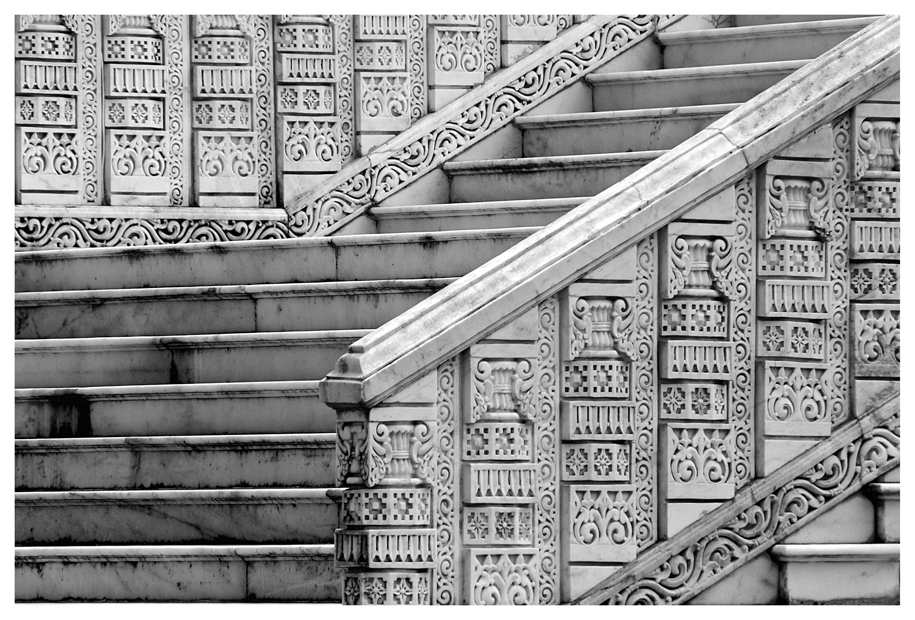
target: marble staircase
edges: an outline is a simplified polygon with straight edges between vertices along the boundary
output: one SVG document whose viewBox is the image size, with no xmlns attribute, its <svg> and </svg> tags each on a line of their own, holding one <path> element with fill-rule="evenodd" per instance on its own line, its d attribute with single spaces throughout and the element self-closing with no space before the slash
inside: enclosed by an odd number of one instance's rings
<svg viewBox="0 0 915 620">
<path fill-rule="evenodd" d="M 300 601 L 339 602 L 341 578 L 333 563 L 335 413 L 317 399 L 317 384 L 351 343 L 479 266 L 670 149 L 874 20 L 870 18 L 777 20 L 742 16 L 730 27 L 674 30 L 649 43 L 636 70 L 611 64 L 587 77 L 587 111 L 526 115 L 478 149 L 443 165 L 443 185 L 423 200 L 393 201 L 376 206 L 329 237 L 143 248 L 22 252 L 16 256 L 16 600 Z M 791 579 L 803 562 L 788 539 L 772 553 L 779 571 L 776 601 L 813 602 L 817 595 L 796 590 Z M 821 542 L 842 548 L 816 549 L 803 560 L 845 553 L 843 545 L 892 545 L 892 525 L 883 524 L 868 541 Z M 738 591 L 722 582 L 706 602 L 723 602 Z M 873 487 L 874 497 L 891 497 L 898 480 Z M 882 546 L 874 557 L 892 556 L 892 548 Z M 473 153 L 501 154 L 475 159 Z"/>
</svg>

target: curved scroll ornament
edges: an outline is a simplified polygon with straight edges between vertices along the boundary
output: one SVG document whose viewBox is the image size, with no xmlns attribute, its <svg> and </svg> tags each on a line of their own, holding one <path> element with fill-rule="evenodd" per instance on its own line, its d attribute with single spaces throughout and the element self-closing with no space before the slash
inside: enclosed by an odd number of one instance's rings
<svg viewBox="0 0 915 620">
<path fill-rule="evenodd" d="M 422 422 L 394 423 L 390 424 L 370 422 L 365 451 L 361 469 L 361 473 L 365 486 L 374 487 L 387 478 L 392 482 L 412 482 L 415 477 L 424 482 L 432 482 L 436 463 L 435 438 L 434 425 Z"/>
<path fill-rule="evenodd" d="M 528 359 L 517 360 L 479 360 L 473 370 L 473 422 L 477 421 L 480 416 L 488 412 L 514 412 L 527 421 L 534 420 L 535 413 L 534 367 Z"/>
<path fill-rule="evenodd" d="M 436 35 L 436 40 L 434 64 L 436 70 L 445 72 L 460 71 L 471 73 L 482 70 L 484 63 L 483 43 L 479 33 L 473 31 L 451 30 L 437 30 Z"/>
<path fill-rule="evenodd" d="M 99 41 L 101 30 L 101 17 L 96 15 L 82 15 L 80 16 L 68 16 L 76 27 L 79 55 L 80 70 L 79 101 L 79 121 L 81 140 L 81 201 L 85 203 L 98 203 L 100 199 L 99 163 L 101 144 L 101 107 L 99 83 L 100 78 Z"/>
<path fill-rule="evenodd" d="M 534 429 L 538 481 L 539 479 L 536 509 L 536 540 L 540 560 L 538 598 L 540 604 L 555 604 L 559 602 L 559 567 L 558 536 L 559 532 L 558 469 L 557 465 L 558 449 L 558 383 L 557 379 L 558 305 L 556 297 L 549 297 L 538 305 L 538 347 L 537 370 L 539 398 L 537 405 L 537 416 Z"/>
<path fill-rule="evenodd" d="M 364 423 L 338 423 L 336 438 L 336 485 L 345 485 L 347 478 L 361 475 L 362 462 L 366 449 L 367 434 Z"/>
<path fill-rule="evenodd" d="M 898 365 L 900 361 L 900 331 L 899 310 L 881 307 L 870 309 L 858 309 L 860 315 L 856 320 L 857 327 L 856 340 L 856 353 L 857 359 L 869 364 L 885 364 Z"/>
<path fill-rule="evenodd" d="M 188 129 L 185 118 L 186 109 L 189 103 L 190 78 L 188 74 L 190 61 L 186 58 L 185 41 L 187 16 L 179 15 L 150 15 L 150 22 L 156 31 L 164 36 L 167 73 L 166 92 L 166 120 L 165 125 L 168 136 L 168 168 L 170 205 L 179 206 L 188 205 L 189 172 L 188 167 Z"/>
<path fill-rule="evenodd" d="M 435 488 L 435 522 L 437 541 L 434 575 L 434 602 L 439 605 L 459 604 L 457 591 L 459 579 L 455 545 L 457 539 L 458 501 L 456 487 L 456 473 L 459 467 L 459 461 L 455 443 L 457 435 L 455 392 L 456 359 L 452 358 L 438 367 L 437 409 L 438 417 L 436 447 L 439 452 L 433 484 Z"/>
<path fill-rule="evenodd" d="M 411 14 L 408 18 L 408 40 L 407 44 L 408 70 L 410 74 L 409 97 L 411 122 L 417 121 L 427 113 L 426 62 L 426 16 Z"/>
<path fill-rule="evenodd" d="M 128 247 L 210 242 L 273 239 L 283 239 L 289 237 L 285 223 L 271 220 L 208 220 L 176 218 L 149 219 L 112 217 L 54 217 L 25 216 L 16 218 L 15 233 L 15 249 L 51 248 Z"/>
<path fill-rule="evenodd" d="M 634 353 L 634 346 L 631 341 L 632 304 L 624 298 L 589 298 L 581 297 L 576 300 L 572 309 L 572 322 L 570 352 L 573 359 L 579 356 L 585 349 L 592 348 L 599 351 L 614 351 L 627 361 L 631 361 Z"/>
<path fill-rule="evenodd" d="M 830 191 L 830 183 L 823 179 L 810 178 L 774 177 L 769 184 L 767 200 L 767 235 L 770 237 L 782 230 L 803 230 L 812 229 L 822 240 L 828 240 L 831 236 L 831 231 L 827 220 Z"/>
<path fill-rule="evenodd" d="M 635 535 L 635 516 L 631 499 L 631 491 L 615 490 L 611 486 L 599 490 L 596 488 L 575 490 L 571 491 L 572 505 L 570 512 L 575 517 L 570 525 L 570 532 L 575 544 L 584 546 L 599 545 L 625 545 L 633 540 Z"/>
<path fill-rule="evenodd" d="M 340 143 L 340 159 L 344 163 L 352 156 L 355 132 L 354 113 L 354 69 L 352 57 L 353 53 L 353 34 L 352 15 L 329 15 L 327 17 L 334 27 L 334 36 L 336 60 L 337 82 L 337 114 L 340 119 L 340 131 L 342 135 Z"/>
<path fill-rule="evenodd" d="M 481 137 L 506 124 L 513 118 L 604 62 L 616 51 L 652 29 L 654 23 L 649 15 L 618 18 L 582 38 L 572 46 L 534 68 L 526 74 L 463 111 L 459 117 L 448 121 L 432 130 L 383 161 L 370 165 L 292 216 L 290 231 L 297 236 L 311 236 L 330 226 L 357 209 L 378 202 L 449 159 Z"/>
<path fill-rule="evenodd" d="M 274 81 L 273 46 L 273 30 L 270 16 L 256 15 L 248 16 L 236 16 L 240 28 L 250 36 L 253 44 L 255 75 L 255 87 L 254 128 L 257 134 L 256 159 L 258 182 L 258 203 L 260 207 L 275 207 L 276 163 Z"/>
<path fill-rule="evenodd" d="M 772 386 L 766 396 L 766 417 L 776 421 L 793 421 L 816 422 L 825 418 L 827 414 L 827 404 L 823 386 L 826 372 L 813 368 L 795 368 L 789 372 L 789 368 L 779 367 L 777 373 L 766 382 Z"/>
<path fill-rule="evenodd" d="M 474 555 L 471 562 L 472 580 L 471 603 L 477 605 L 525 605 L 536 604 L 537 568 L 537 555 L 511 552 Z"/>
<path fill-rule="evenodd" d="M 638 243 L 636 271 L 637 296 L 635 302 L 635 326 L 633 336 L 634 353 L 633 360 L 633 387 L 636 412 L 635 420 L 636 432 L 633 466 L 635 483 L 636 537 L 640 550 L 654 543 L 657 535 L 656 464 L 657 451 L 656 374 L 657 286 L 657 266 L 656 235 L 651 235 Z"/>
<path fill-rule="evenodd" d="M 671 454 L 668 466 L 671 481 L 682 484 L 698 482 L 717 484 L 732 482 L 732 450 L 727 433 L 723 436 L 718 429 L 708 430 L 699 428 L 697 429 L 682 429 L 679 436 L 671 436 Z"/>
<path fill-rule="evenodd" d="M 483 44 L 483 51 L 485 60 L 484 65 L 484 74 L 487 76 L 499 69 L 501 65 L 500 60 L 500 20 L 498 15 L 491 15 L 485 14 L 481 16 Z"/>
<path fill-rule="evenodd" d="M 856 164 L 855 175 L 858 180 L 869 170 L 886 171 L 900 170 L 900 129 L 899 122 L 894 120 L 877 120 L 864 118 L 860 121 L 857 129 L 856 156 Z"/>
<path fill-rule="evenodd" d="M 851 112 L 833 121 L 832 127 L 833 139 L 833 178 L 831 183 L 832 197 L 828 221 L 831 232 L 830 239 L 827 243 L 827 271 L 831 292 L 830 314 L 826 322 L 826 360 L 831 370 L 826 386 L 829 393 L 829 412 L 833 425 L 843 421 L 849 416 L 849 362 L 848 358 L 849 326 L 849 291 L 850 285 L 849 262 L 849 232 L 848 213 L 852 201 L 850 171 L 851 151 Z"/>
<path fill-rule="evenodd" d="M 33 132 L 24 132 L 21 156 L 21 168 L 31 174 L 77 175 L 79 167 L 78 140 L 74 132 L 62 131 L 35 131 Z"/>
<path fill-rule="evenodd" d="M 653 573 L 615 592 L 609 592 L 605 602 L 611 604 L 682 604 L 735 570 L 811 520 L 828 510 L 847 496 L 889 469 L 898 466 L 900 457 L 899 415 L 896 415 L 876 429 L 842 446 L 805 472 L 751 505 L 722 527 L 689 544 L 662 562 Z"/>
<path fill-rule="evenodd" d="M 754 228 L 755 218 L 754 176 L 739 180 L 735 187 L 736 200 L 735 235 L 733 239 L 732 259 L 727 279 L 730 287 L 728 296 L 731 301 L 731 338 L 733 342 L 732 361 L 733 378 L 732 389 L 728 390 L 730 402 L 730 413 L 734 452 L 733 459 L 734 481 L 738 489 L 753 479 L 755 470 L 752 405 L 755 391 L 754 370 L 754 347 L 753 336 L 755 321 L 755 289 L 754 282 L 755 266 L 754 261 L 755 243 Z"/>
</svg>

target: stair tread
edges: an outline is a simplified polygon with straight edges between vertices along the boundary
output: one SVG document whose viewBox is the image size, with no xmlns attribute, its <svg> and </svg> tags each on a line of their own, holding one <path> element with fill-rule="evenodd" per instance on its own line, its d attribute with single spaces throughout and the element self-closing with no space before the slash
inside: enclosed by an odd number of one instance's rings
<svg viewBox="0 0 915 620">
<path fill-rule="evenodd" d="M 342 340 L 351 338 L 355 340 L 370 333 L 372 329 L 353 329 L 349 330 L 326 330 L 279 332 L 260 332 L 190 335 L 101 337 L 46 339 L 25 339 L 16 341 L 16 351 L 31 351 L 45 349 L 99 349 L 121 347 L 129 348 L 142 347 L 148 348 L 191 347 L 223 347 L 232 345 L 241 346 L 257 344 L 304 342 L 319 342 L 323 340 Z"/>
<path fill-rule="evenodd" d="M 166 502 L 182 504 L 207 503 L 269 503 L 273 501 L 286 501 L 293 500 L 322 503 L 333 503 L 332 499 L 327 496 L 327 492 L 331 487 L 321 488 L 245 488 L 211 489 L 99 490 L 39 491 L 15 491 L 15 501 L 20 504 L 29 503 L 68 504 L 73 502 L 94 504 L 101 502 L 117 504 L 132 503 Z"/>
<path fill-rule="evenodd" d="M 778 559 L 793 561 L 833 561 L 854 560 L 865 561 L 869 559 L 877 560 L 899 558 L 901 545 L 897 543 L 812 543 L 810 544 L 778 544 L 773 546 L 771 552 Z"/>
<path fill-rule="evenodd" d="M 860 17 L 854 18 L 796 22 L 711 29 L 689 30 L 676 32 L 658 33 L 658 39 L 662 45 L 678 44 L 704 40 L 721 40 L 736 39 L 745 40 L 749 38 L 768 37 L 788 34 L 803 35 L 807 34 L 811 31 L 846 30 L 852 31 L 860 29 L 875 21 L 879 17 Z"/>
<path fill-rule="evenodd" d="M 744 74 L 752 74 L 788 71 L 794 71 L 804 66 L 810 60 L 790 60 L 788 61 L 777 61 L 695 67 L 646 70 L 590 74 L 584 79 L 593 84 L 651 80 L 655 81 L 704 77 L 719 77 L 724 75 L 737 76 Z"/>
<path fill-rule="evenodd" d="M 320 380 L 305 380 L 301 381 L 279 381 L 216 383 L 133 385 L 117 386 L 62 387 L 46 388 L 15 388 L 15 399 L 42 399 L 77 395 L 90 399 L 120 399 L 124 398 L 147 399 L 157 396 L 173 399 L 183 398 L 220 397 L 223 393 L 240 394 L 258 394 L 272 392 L 300 392 L 317 394 Z"/>
<path fill-rule="evenodd" d="M 45 438 L 15 439 L 15 447 L 16 451 L 48 451 L 52 450 L 69 451 L 83 450 L 152 449 L 187 449 L 194 450 L 217 449 L 228 449 L 242 444 L 243 449 L 250 449 L 258 446 L 273 447 L 288 445 L 293 446 L 334 446 L 337 434 L 330 432 L 322 433 L 254 434 L 197 435 L 175 435 L 112 437 Z"/>
<path fill-rule="evenodd" d="M 489 170 L 496 171 L 507 169 L 530 170 L 546 168 L 578 167 L 591 165 L 596 166 L 611 164 L 629 164 L 635 161 L 650 161 L 659 157 L 668 151 L 656 150 L 654 151 L 622 152 L 584 155 L 566 155 L 542 157 L 478 160 L 445 163 L 444 168 L 447 173 L 461 173 L 485 171 Z"/>
<path fill-rule="evenodd" d="M 62 547 L 58 546 L 15 547 L 15 556 L 17 560 L 34 562 L 41 561 L 49 562 L 63 560 L 69 562 L 101 560 L 114 561 L 184 559 L 197 559 L 218 558 L 222 561 L 241 561 L 247 558 L 280 558 L 333 557 L 334 544 L 288 544 L 284 545 L 118 545 Z"/>
<path fill-rule="evenodd" d="M 522 128 L 542 128 L 595 124 L 604 124 L 608 122 L 622 122 L 649 119 L 723 115 L 737 108 L 741 104 L 733 103 L 713 104 L 638 109 L 529 116 L 516 118 L 514 122 Z"/>
<path fill-rule="evenodd" d="M 371 209 L 372 217 L 422 216 L 451 215 L 499 210 L 504 211 L 526 211 L 556 207 L 575 207 L 591 197 L 585 196 L 582 197 L 534 199 L 456 203 L 435 203 L 399 206 L 378 206 Z"/>
</svg>

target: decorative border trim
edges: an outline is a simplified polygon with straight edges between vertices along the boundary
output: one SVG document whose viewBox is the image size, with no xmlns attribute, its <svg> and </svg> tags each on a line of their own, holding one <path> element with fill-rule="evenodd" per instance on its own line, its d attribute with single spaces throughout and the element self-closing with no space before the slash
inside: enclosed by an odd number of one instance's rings
<svg viewBox="0 0 915 620">
<path fill-rule="evenodd" d="M 599 16 L 569 30 L 525 59 L 511 66 L 491 81 L 488 93 L 476 88 L 442 110 L 427 117 L 389 142 L 386 149 L 356 160 L 329 179 L 294 199 L 285 208 L 291 214 L 290 231 L 297 236 L 314 236 L 346 217 L 400 190 L 506 124 L 516 117 L 590 72 L 655 31 L 655 19 L 649 15 L 630 16 Z"/>
<path fill-rule="evenodd" d="M 899 398 L 896 394 L 863 419 L 850 421 L 835 434 L 792 462 L 775 475 L 759 480 L 741 490 L 732 502 L 714 511 L 670 540 L 652 550 L 576 600 L 573 604 L 679 604 L 684 603 L 838 503 L 900 462 Z"/>
<path fill-rule="evenodd" d="M 458 360 L 455 356 L 439 366 L 437 372 L 437 407 L 438 423 L 436 429 L 436 446 L 439 453 L 435 470 L 433 504 L 437 543 L 433 573 L 433 603 L 439 605 L 460 605 L 459 586 L 459 561 L 457 545 L 460 537 L 458 524 L 460 500 L 456 484 L 460 461 L 456 444 L 458 440 L 456 390 Z"/>
</svg>

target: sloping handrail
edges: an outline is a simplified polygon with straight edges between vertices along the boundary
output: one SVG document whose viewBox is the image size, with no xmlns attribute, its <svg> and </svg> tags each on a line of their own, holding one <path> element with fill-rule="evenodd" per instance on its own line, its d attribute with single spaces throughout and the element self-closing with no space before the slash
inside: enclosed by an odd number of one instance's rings
<svg viewBox="0 0 915 620">
<path fill-rule="evenodd" d="M 490 332 L 508 323 L 530 307 L 691 209 L 798 140 L 898 77 L 900 70 L 900 17 L 887 15 L 738 108 L 698 134 L 446 288 L 352 344 L 321 384 L 321 399 L 332 405 L 370 407 Z"/>
<path fill-rule="evenodd" d="M 507 124 L 516 117 L 539 104 L 655 32 L 659 18 L 649 15 L 598 15 L 566 30 L 553 40 L 519 61 L 499 71 L 484 82 L 438 111 L 428 115 L 372 152 L 350 163 L 327 179 L 292 199 L 285 205 L 291 229 L 298 234 L 313 235 L 362 212 L 373 204 L 398 191 Z M 662 23 L 669 22 L 673 16 L 661 16 Z"/>
</svg>

